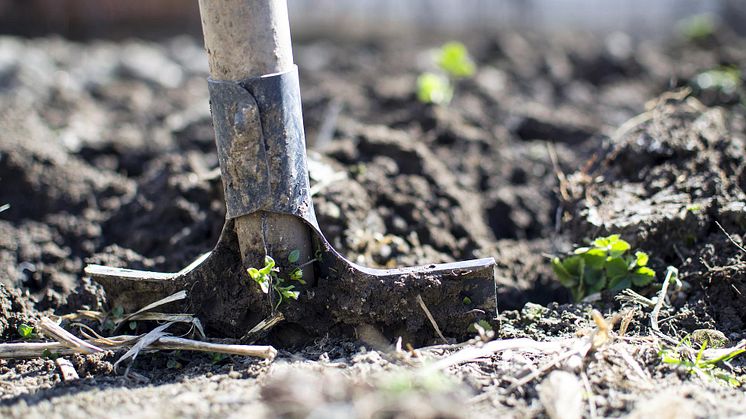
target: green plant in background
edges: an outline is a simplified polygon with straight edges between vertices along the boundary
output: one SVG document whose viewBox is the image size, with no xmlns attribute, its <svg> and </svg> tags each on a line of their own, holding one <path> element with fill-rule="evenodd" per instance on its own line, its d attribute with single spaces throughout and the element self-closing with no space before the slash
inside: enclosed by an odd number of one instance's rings
<svg viewBox="0 0 746 419">
<path fill-rule="evenodd" d="M 473 76 L 475 72 L 475 65 L 471 58 L 465 45 L 459 42 L 448 42 L 440 48 L 436 65 L 450 76 L 454 78 L 463 78 Z"/>
<path fill-rule="evenodd" d="M 744 378 L 734 375 L 719 366 L 746 352 L 746 349 L 739 347 L 731 348 L 731 350 L 724 349 L 714 357 L 705 357 L 705 352 L 709 344 L 709 340 L 702 341 L 698 350 L 694 350 L 691 336 L 686 336 L 675 349 L 660 349 L 659 355 L 663 363 L 685 369 L 691 374 L 696 375 L 702 378 L 708 378 L 720 380 L 734 387 L 739 387 L 744 382 Z"/>
<path fill-rule="evenodd" d="M 444 104 L 448 104 L 451 100 L 453 96 L 453 88 L 450 81 L 447 77 L 437 74 L 428 72 L 420 75 L 417 80 L 417 96 L 419 101 L 425 103 Z"/>
<path fill-rule="evenodd" d="M 455 83 L 459 79 L 473 76 L 476 69 L 475 65 L 468 52 L 467 48 L 460 42 L 448 42 L 441 47 L 437 52 L 435 62 L 441 72 L 437 73 L 431 72 L 426 72 L 420 75 L 417 80 L 417 96 L 418 100 L 424 103 L 431 103 L 444 105 L 449 103 L 453 96 Z"/>
<path fill-rule="evenodd" d="M 646 286 L 655 278 L 655 272 L 647 266 L 649 258 L 646 253 L 638 251 L 631 255 L 631 247 L 629 243 L 621 239 L 619 235 L 611 235 L 595 239 L 590 247 L 582 247 L 575 250 L 574 254 L 563 259 L 555 256 L 552 260 L 552 267 L 561 284 L 570 289 L 575 300 L 579 301 L 588 295 L 605 290 L 616 292 L 632 286 Z"/>
<path fill-rule="evenodd" d="M 708 13 L 691 16 L 680 21 L 677 26 L 682 36 L 690 41 L 700 41 L 711 37 L 715 32 L 717 28 L 717 22 L 715 16 Z"/>
<path fill-rule="evenodd" d="M 18 335 L 23 339 L 29 339 L 33 337 L 34 332 L 34 328 L 27 324 L 23 323 L 19 325 L 18 324 L 17 331 Z"/>
<path fill-rule="evenodd" d="M 693 81 L 694 86 L 700 90 L 714 89 L 724 94 L 733 94 L 742 86 L 742 74 L 740 69 L 734 66 L 722 66 L 717 68 L 702 72 L 695 77 Z"/>
<path fill-rule="evenodd" d="M 289 282 L 294 281 L 302 284 L 306 283 L 303 277 L 302 267 L 306 265 L 297 266 L 290 271 L 287 279 L 280 277 L 280 270 L 276 266 L 275 260 L 269 256 L 265 256 L 264 261 L 265 265 L 259 269 L 251 267 L 247 271 L 252 280 L 258 284 L 263 293 L 268 294 L 272 290 L 277 294 L 278 300 L 274 307 L 275 310 L 284 302 L 291 299 L 297 300 L 301 292 L 295 290 L 295 286 Z M 300 255 L 299 250 L 293 250 L 288 256 L 288 262 L 293 264 L 298 262 Z M 314 258 L 311 262 L 315 261 Z"/>
</svg>

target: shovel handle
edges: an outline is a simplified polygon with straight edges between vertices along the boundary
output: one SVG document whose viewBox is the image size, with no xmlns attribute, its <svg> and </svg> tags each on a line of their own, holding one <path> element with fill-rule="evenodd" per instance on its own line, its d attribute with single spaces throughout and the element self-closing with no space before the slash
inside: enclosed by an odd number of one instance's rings
<svg viewBox="0 0 746 419">
<path fill-rule="evenodd" d="M 237 82 L 241 80 L 290 71 L 294 69 L 287 5 L 286 0 L 199 0 L 199 5 L 205 45 L 209 63 L 210 75 L 213 80 Z M 291 215 L 258 211 L 235 218 L 235 228 L 238 238 L 241 255 L 245 267 L 263 267 L 265 254 L 272 256 L 282 265 L 292 251 L 299 250 L 301 262 L 312 259 L 314 255 L 310 232 L 304 222 Z M 303 277 L 309 281 L 313 279 L 313 270 L 310 265 L 303 269 Z"/>
<path fill-rule="evenodd" d="M 199 0 L 199 5 L 205 45 L 208 56 L 210 75 L 214 80 L 236 81 L 291 70 L 293 65 L 292 49 L 286 0 Z"/>
</svg>

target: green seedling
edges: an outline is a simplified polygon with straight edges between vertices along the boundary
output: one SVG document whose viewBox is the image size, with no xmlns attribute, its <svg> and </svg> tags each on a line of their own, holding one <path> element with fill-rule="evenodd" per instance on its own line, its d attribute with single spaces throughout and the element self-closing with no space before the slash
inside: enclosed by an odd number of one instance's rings
<svg viewBox="0 0 746 419">
<path fill-rule="evenodd" d="M 606 290 L 617 292 L 632 286 L 642 287 L 650 284 L 655 277 L 655 271 L 646 266 L 650 257 L 646 253 L 638 251 L 631 255 L 631 247 L 629 243 L 621 239 L 619 235 L 611 235 L 595 239 L 590 247 L 582 247 L 575 250 L 574 254 L 563 259 L 555 256 L 552 260 L 552 267 L 561 284 L 570 289 L 575 300 L 579 301 L 591 294 Z"/>
<path fill-rule="evenodd" d="M 271 289 L 279 297 L 274 307 L 275 311 L 282 303 L 291 299 L 296 300 L 299 298 L 300 294 L 290 282 L 297 282 L 305 285 L 306 283 L 303 277 L 303 267 L 316 261 L 318 257 L 304 264 L 295 267 L 291 269 L 287 278 L 280 277 L 280 270 L 276 265 L 275 260 L 271 257 L 267 255 L 265 258 L 263 267 L 259 269 L 255 268 L 248 268 L 247 272 L 253 281 L 259 285 L 263 293 L 269 294 Z M 298 262 L 300 258 L 300 250 L 292 250 L 288 256 L 288 262 L 294 264 Z"/>
<path fill-rule="evenodd" d="M 211 352 L 210 355 L 212 364 L 215 365 L 220 363 L 227 358 L 227 355 L 223 353 L 215 352 Z"/>
<path fill-rule="evenodd" d="M 444 105 L 450 103 L 454 93 L 454 87 L 457 80 L 473 76 L 476 70 L 476 67 L 468 52 L 467 48 L 460 42 L 448 42 L 441 47 L 436 53 L 436 57 L 435 64 L 437 65 L 439 72 L 426 72 L 421 74 L 417 80 L 417 97 L 420 102 Z"/>
<path fill-rule="evenodd" d="M 475 72 L 475 65 L 471 58 L 465 45 L 459 42 L 448 42 L 442 46 L 438 53 L 437 65 L 452 78 L 463 78 L 473 76 Z"/>
<path fill-rule="evenodd" d="M 23 339 L 29 339 L 33 337 L 34 332 L 34 328 L 27 324 L 23 323 L 19 325 L 18 324 L 17 331 L 18 335 Z"/>
<path fill-rule="evenodd" d="M 679 22 L 677 26 L 682 36 L 690 41 L 700 41 L 709 38 L 714 35 L 717 28 L 717 22 L 715 17 L 711 14 L 706 13 L 689 17 Z"/>
<path fill-rule="evenodd" d="M 704 378 L 716 379 L 726 383 L 734 387 L 738 387 L 742 385 L 744 381 L 743 377 L 739 377 L 720 367 L 721 364 L 725 363 L 746 352 L 746 349 L 740 348 L 735 348 L 731 351 L 725 352 L 720 356 L 715 358 L 705 358 L 705 351 L 710 341 L 706 339 L 701 342 L 699 349 L 695 353 L 693 350 L 691 336 L 686 336 L 675 349 L 662 349 L 658 352 L 662 362 L 666 364 L 685 369 L 691 374 Z"/>
<path fill-rule="evenodd" d="M 442 75 L 428 72 L 420 75 L 417 80 L 417 96 L 419 101 L 424 103 L 443 104 L 448 104 L 451 100 L 453 96 L 453 88 L 449 79 Z"/>
<path fill-rule="evenodd" d="M 54 360 L 55 360 L 60 357 L 60 354 L 55 352 L 52 352 L 48 349 L 44 349 L 42 352 L 42 357 L 47 359 Z"/>
<path fill-rule="evenodd" d="M 724 94 L 733 94 L 742 86 L 742 74 L 739 68 L 732 66 L 722 66 L 717 68 L 702 72 L 694 78 L 693 83 L 698 90 L 704 90 L 713 89 Z"/>
</svg>

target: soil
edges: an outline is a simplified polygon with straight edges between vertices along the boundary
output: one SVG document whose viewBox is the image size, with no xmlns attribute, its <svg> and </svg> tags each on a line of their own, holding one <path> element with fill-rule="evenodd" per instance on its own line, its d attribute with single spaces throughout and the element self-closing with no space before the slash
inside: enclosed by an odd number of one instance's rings
<svg viewBox="0 0 746 419">
<path fill-rule="evenodd" d="M 551 389 L 578 386 L 583 416 L 682 417 L 723 417 L 741 414 L 746 396 L 726 383 L 660 362 L 658 342 L 647 340 L 650 309 L 603 294 L 591 302 L 574 303 L 553 276 L 547 259 L 601 234 L 617 233 L 649 254 L 660 281 L 667 265 L 677 266 L 681 283 L 661 312 L 661 331 L 678 340 L 699 329 L 717 329 L 733 344 L 745 338 L 746 251 L 740 248 L 746 226 L 746 123 L 742 89 L 701 88 L 695 81 L 699 73 L 726 64 L 746 69 L 746 40 L 724 31 L 700 40 L 639 41 L 623 35 L 501 33 L 465 41 L 479 66 L 475 77 L 459 81 L 453 102 L 448 107 L 419 104 L 413 91 L 418 73 L 431 68 L 429 51 L 445 38 L 348 41 L 309 38 L 297 41 L 294 55 L 299 66 L 315 209 L 322 229 L 335 248 L 354 261 L 373 267 L 390 267 L 492 256 L 497 260 L 498 300 L 497 337 L 557 341 L 585 334 L 595 326 L 589 314 L 592 306 L 611 318 L 616 313 L 632 313 L 628 336 L 588 355 L 580 368 L 562 368 L 514 389 L 513 382 L 552 360 L 553 354 L 508 352 L 429 374 L 413 373 L 413 367 L 454 353 L 456 346 L 391 350 L 388 331 L 357 329 L 355 334 L 320 336 L 300 346 L 285 346 L 279 336 L 267 339 L 282 349 L 275 363 L 235 357 L 217 360 L 206 354 L 170 353 L 141 354 L 126 377 L 112 367 L 121 353 L 69 357 L 82 379 L 64 384 L 52 359 L 0 360 L 0 416 L 13 417 L 139 416 L 144 417 L 308 417 L 435 417 L 552 416 Z M 82 309 L 111 311 L 101 287 L 81 275 L 85 263 L 177 272 L 216 243 L 225 218 L 207 94 L 206 61 L 198 40 L 183 36 L 156 43 L 136 40 L 73 42 L 57 38 L 23 39 L 3 36 L 0 42 L 0 204 L 11 204 L 0 216 L 0 342 L 18 341 L 17 325 Z M 734 376 L 744 375 L 744 364 L 738 358 L 729 365 Z M 636 291 L 651 298 L 656 287 Z M 217 330 L 206 330 L 209 337 L 223 338 Z"/>
</svg>

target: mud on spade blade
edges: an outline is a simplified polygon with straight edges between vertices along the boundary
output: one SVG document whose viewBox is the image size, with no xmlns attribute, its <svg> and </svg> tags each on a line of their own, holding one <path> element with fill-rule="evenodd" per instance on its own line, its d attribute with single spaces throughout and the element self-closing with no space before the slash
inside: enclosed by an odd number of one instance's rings
<svg viewBox="0 0 746 419">
<path fill-rule="evenodd" d="M 490 320 L 496 316 L 495 262 L 493 258 L 392 269 L 372 269 L 352 263 L 337 252 L 325 238 L 317 223 L 309 190 L 297 68 L 287 72 L 235 82 L 209 80 L 209 89 L 227 211 L 225 225 L 215 248 L 178 273 L 164 273 L 114 268 L 97 265 L 86 266 L 85 273 L 103 286 L 110 304 L 132 310 L 184 289 L 189 295 L 180 309 L 198 316 L 205 326 L 225 336 L 240 337 L 274 311 L 273 293 L 263 294 L 247 274 L 242 264 L 233 219 L 259 211 L 286 214 L 299 218 L 309 227 L 315 249 L 315 260 L 302 262 L 312 263 L 314 276 L 297 289 L 300 293 L 298 299 L 283 302 L 279 309 L 285 317 L 284 325 L 302 335 L 315 336 L 352 333 L 360 325 L 372 326 L 390 336 L 403 335 L 419 341 L 435 336 L 435 331 L 419 302 L 420 297 L 446 336 L 466 337 L 469 324 L 482 319 Z"/>
</svg>

